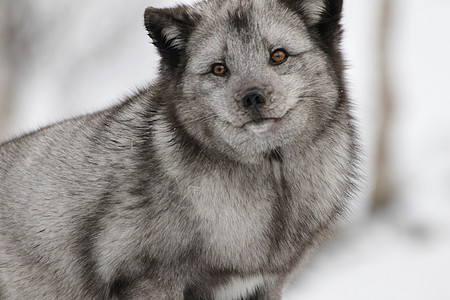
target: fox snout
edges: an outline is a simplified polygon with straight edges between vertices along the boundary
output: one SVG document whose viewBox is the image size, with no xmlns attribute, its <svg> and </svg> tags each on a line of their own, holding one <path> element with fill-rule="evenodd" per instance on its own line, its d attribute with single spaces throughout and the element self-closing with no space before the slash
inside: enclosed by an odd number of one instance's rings
<svg viewBox="0 0 450 300">
<path fill-rule="evenodd" d="M 253 89 L 244 93 L 241 100 L 241 103 L 244 109 L 257 109 L 263 107 L 266 103 L 266 97 L 264 92 L 258 89 Z"/>
</svg>

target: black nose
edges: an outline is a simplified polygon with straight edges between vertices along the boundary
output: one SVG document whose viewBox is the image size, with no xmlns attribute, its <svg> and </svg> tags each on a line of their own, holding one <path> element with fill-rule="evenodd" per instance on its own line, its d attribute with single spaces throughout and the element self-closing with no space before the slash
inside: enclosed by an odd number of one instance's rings
<svg viewBox="0 0 450 300">
<path fill-rule="evenodd" d="M 265 105 L 266 103 L 266 98 L 263 92 L 259 90 L 255 89 L 253 90 L 247 91 L 242 97 L 241 101 L 244 108 L 252 108 L 256 109 L 261 107 Z"/>
</svg>

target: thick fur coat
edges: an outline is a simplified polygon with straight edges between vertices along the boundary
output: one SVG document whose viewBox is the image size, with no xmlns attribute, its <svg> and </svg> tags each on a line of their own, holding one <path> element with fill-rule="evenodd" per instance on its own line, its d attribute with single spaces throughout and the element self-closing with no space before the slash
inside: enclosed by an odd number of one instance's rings
<svg viewBox="0 0 450 300">
<path fill-rule="evenodd" d="M 161 56 L 159 76 L 155 83 L 116 106 L 97 113 L 68 120 L 6 142 L 0 146 L 0 299 L 6 299 L 257 299 L 280 300 L 285 283 L 320 241 L 330 232 L 347 207 L 355 176 L 356 144 L 343 73 L 343 62 L 340 51 L 342 0 L 208 0 L 194 5 L 163 9 L 148 8 L 145 13 L 145 25 Z"/>
</svg>

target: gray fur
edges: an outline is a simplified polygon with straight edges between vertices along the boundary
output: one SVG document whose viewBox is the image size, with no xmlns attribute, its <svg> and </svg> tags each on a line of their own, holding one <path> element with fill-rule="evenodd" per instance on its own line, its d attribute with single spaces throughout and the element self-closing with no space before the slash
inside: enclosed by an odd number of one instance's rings
<svg viewBox="0 0 450 300">
<path fill-rule="evenodd" d="M 0 299 L 238 299 L 280 299 L 284 284 L 321 240 L 327 235 L 344 212 L 353 187 L 356 156 L 355 136 L 344 83 L 342 58 L 339 52 L 341 1 L 313 0 L 209 0 L 190 6 L 181 6 L 170 9 L 148 9 L 145 14 L 146 26 L 161 55 L 160 76 L 154 84 L 130 97 L 121 104 L 101 112 L 65 121 L 4 143 L 0 148 Z M 242 95 L 251 88 L 263 91 L 268 99 L 266 105 L 258 109 L 244 109 L 240 102 Z M 281 47 L 290 54 L 285 64 L 275 65 L 270 63 L 271 52 Z M 225 62 L 229 71 L 224 77 L 211 74 L 211 65 Z"/>
</svg>

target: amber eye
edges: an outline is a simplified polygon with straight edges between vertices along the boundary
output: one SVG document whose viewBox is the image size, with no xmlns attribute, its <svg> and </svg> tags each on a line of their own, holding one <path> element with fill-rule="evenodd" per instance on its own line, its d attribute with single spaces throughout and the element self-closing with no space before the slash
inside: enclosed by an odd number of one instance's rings
<svg viewBox="0 0 450 300">
<path fill-rule="evenodd" d="M 227 68 L 224 64 L 218 63 L 216 64 L 214 64 L 212 70 L 213 74 L 217 76 L 224 76 L 227 72 Z"/>
<path fill-rule="evenodd" d="M 278 49 L 274 51 L 271 56 L 271 60 L 274 65 L 282 64 L 283 63 L 287 60 L 288 56 L 287 52 L 285 50 L 281 49 Z"/>
</svg>

